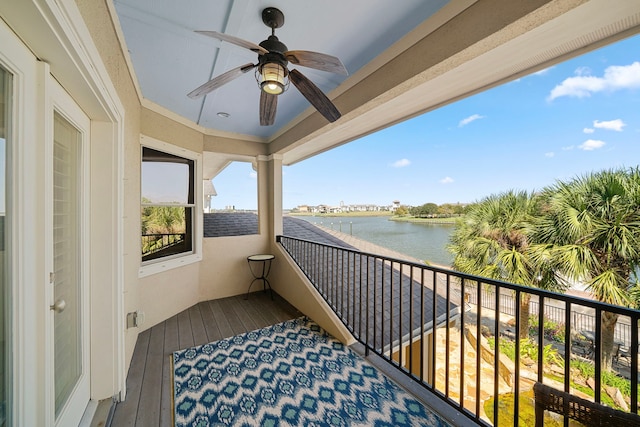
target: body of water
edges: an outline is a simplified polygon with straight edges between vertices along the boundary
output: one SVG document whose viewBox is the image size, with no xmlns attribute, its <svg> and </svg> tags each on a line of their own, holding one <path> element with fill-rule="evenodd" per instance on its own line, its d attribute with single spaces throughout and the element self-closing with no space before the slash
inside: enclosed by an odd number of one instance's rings
<svg viewBox="0 0 640 427">
<path fill-rule="evenodd" d="M 454 229 L 454 225 L 416 223 L 392 221 L 387 217 L 321 217 L 299 216 L 299 218 L 321 226 L 348 234 L 353 236 L 424 261 L 443 266 L 450 266 L 454 257 L 446 249 L 450 236 Z"/>
</svg>

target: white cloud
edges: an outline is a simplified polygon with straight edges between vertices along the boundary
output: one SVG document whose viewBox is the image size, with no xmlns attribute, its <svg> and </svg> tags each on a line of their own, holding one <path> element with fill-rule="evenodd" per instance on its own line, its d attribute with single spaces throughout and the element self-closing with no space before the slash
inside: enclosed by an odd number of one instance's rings
<svg viewBox="0 0 640 427">
<path fill-rule="evenodd" d="M 581 149 L 587 151 L 592 151 L 603 147 L 603 146 L 607 144 L 603 141 L 599 140 L 595 140 L 589 139 L 582 143 L 579 147 Z"/>
<path fill-rule="evenodd" d="M 587 134 L 591 134 L 594 133 L 595 130 L 591 128 L 584 128 L 583 131 L 583 133 Z"/>
<path fill-rule="evenodd" d="M 631 89 L 640 88 L 640 62 L 637 61 L 629 65 L 623 66 L 610 66 L 606 68 L 602 77 L 589 76 L 590 70 L 583 68 L 576 70 L 576 76 L 567 78 L 560 84 L 553 88 L 547 99 L 551 101 L 562 96 L 579 97 L 577 98 L 588 97 L 593 93 L 604 91 L 614 91 L 624 89 Z"/>
<path fill-rule="evenodd" d="M 538 76 L 542 76 L 548 74 L 548 72 L 554 67 L 550 67 L 543 69 L 536 72 L 531 75 Z"/>
<path fill-rule="evenodd" d="M 578 67 L 574 72 L 576 76 L 590 76 L 591 74 L 591 69 L 587 66 L 581 66 L 583 67 Z"/>
<path fill-rule="evenodd" d="M 254 179 L 257 178 L 257 172 L 250 172 L 249 175 L 249 177 Z"/>
<path fill-rule="evenodd" d="M 621 132 L 626 124 L 620 119 L 615 119 L 617 120 L 605 121 L 601 121 L 595 120 L 592 125 L 596 128 L 597 128 L 616 131 Z"/>
<path fill-rule="evenodd" d="M 392 167 L 400 168 L 401 167 L 405 167 L 409 165 L 410 165 L 411 162 L 408 159 L 404 158 L 399 160 L 398 160 L 391 164 Z"/>
<path fill-rule="evenodd" d="M 462 127 L 476 120 L 481 119 L 486 117 L 478 114 L 474 114 L 464 119 L 459 122 L 458 127 Z"/>
<path fill-rule="evenodd" d="M 555 153 L 553 152 L 547 152 L 546 154 L 545 152 L 545 157 L 551 158 L 555 156 Z"/>
<path fill-rule="evenodd" d="M 574 149 L 575 148 L 572 144 L 571 146 L 568 146 L 562 147 L 563 152 L 564 151 L 569 151 Z"/>
<path fill-rule="evenodd" d="M 440 183 L 445 184 L 449 184 L 454 182 L 454 180 L 450 177 L 447 176 L 439 181 Z"/>
</svg>

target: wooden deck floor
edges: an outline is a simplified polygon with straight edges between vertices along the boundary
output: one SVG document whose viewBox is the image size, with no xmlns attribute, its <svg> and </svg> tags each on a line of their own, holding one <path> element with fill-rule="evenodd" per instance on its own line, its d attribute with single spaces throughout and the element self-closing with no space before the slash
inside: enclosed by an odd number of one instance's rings
<svg viewBox="0 0 640 427">
<path fill-rule="evenodd" d="M 172 426 L 171 385 L 170 356 L 173 351 L 204 344 L 278 323 L 301 316 L 300 312 L 275 293 L 273 302 L 268 293 L 253 292 L 246 301 L 243 295 L 200 303 L 141 333 L 138 337 L 127 379 L 127 393 L 126 400 L 117 404 L 111 426 Z"/>
</svg>

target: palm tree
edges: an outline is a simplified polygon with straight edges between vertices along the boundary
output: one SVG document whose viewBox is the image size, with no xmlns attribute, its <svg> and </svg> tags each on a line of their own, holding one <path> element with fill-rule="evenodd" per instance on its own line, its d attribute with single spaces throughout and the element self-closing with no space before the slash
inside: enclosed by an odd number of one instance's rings
<svg viewBox="0 0 640 427">
<path fill-rule="evenodd" d="M 543 191 L 545 215 L 539 221 L 536 238 L 547 243 L 557 272 L 572 280 L 585 282 L 596 299 L 606 303 L 625 306 L 636 306 L 637 302 L 633 294 L 632 275 L 640 264 L 640 171 L 636 168 L 627 170 L 608 170 L 588 174 L 565 183 L 559 182 Z M 601 354 L 603 367 L 609 371 L 613 354 L 614 331 L 618 316 L 609 312 L 602 312 L 602 331 Z"/>
<path fill-rule="evenodd" d="M 185 209 L 180 207 L 170 206 L 159 206 L 154 208 L 153 219 L 154 225 L 158 226 L 165 233 L 170 234 L 184 232 L 184 227 Z"/>
<path fill-rule="evenodd" d="M 532 262 L 530 250 L 533 224 L 540 211 L 539 198 L 524 191 L 519 192 L 509 191 L 498 195 L 492 195 L 471 206 L 468 212 L 458 221 L 456 229 L 452 235 L 449 249 L 454 255 L 453 267 L 461 272 L 510 282 L 531 287 L 540 287 L 557 290 L 559 284 L 545 262 Z M 520 301 L 519 336 L 523 338 L 529 337 L 529 310 L 530 294 L 522 293 Z"/>
</svg>

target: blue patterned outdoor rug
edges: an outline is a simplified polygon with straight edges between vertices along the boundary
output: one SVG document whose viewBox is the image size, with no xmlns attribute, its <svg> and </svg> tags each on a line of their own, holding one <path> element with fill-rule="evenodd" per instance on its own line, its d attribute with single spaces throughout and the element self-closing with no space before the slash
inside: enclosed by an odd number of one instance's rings
<svg viewBox="0 0 640 427">
<path fill-rule="evenodd" d="M 307 318 L 300 318 L 209 344 L 173 352 L 174 374 L 174 413 L 176 426 L 309 426 L 450 426 L 359 356 Z"/>
</svg>

